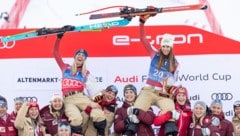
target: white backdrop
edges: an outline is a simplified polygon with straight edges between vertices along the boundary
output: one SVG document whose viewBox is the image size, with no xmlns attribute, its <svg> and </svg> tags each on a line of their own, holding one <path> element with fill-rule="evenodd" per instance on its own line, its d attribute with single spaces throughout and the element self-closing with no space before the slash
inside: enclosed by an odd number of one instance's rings
<svg viewBox="0 0 240 136">
<path fill-rule="evenodd" d="M 214 53 L 213 47 L 210 48 L 213 53 L 205 54 L 183 54 L 187 50 L 177 51 L 182 55 L 176 55 L 180 65 L 180 70 L 177 85 L 182 85 L 187 87 L 192 105 L 197 100 L 202 100 L 209 104 L 217 96 L 221 98 L 223 102 L 223 106 L 227 119 L 231 120 L 233 114 L 232 105 L 235 100 L 239 100 L 239 88 L 240 74 L 239 70 L 240 50 L 240 42 L 235 48 L 229 52 L 237 51 L 233 53 L 228 52 L 226 47 L 222 49 L 222 46 L 214 47 L 217 50 L 226 50 L 226 53 Z M 0 48 L 0 95 L 4 96 L 8 99 L 9 107 L 9 112 L 13 110 L 13 98 L 17 96 L 35 96 L 37 97 L 41 107 L 49 103 L 51 95 L 55 93 L 61 93 L 61 72 L 52 56 L 48 57 L 35 55 L 31 58 L 25 58 L 20 55 L 16 57 L 6 57 L 8 51 L 11 53 L 8 49 Z M 28 5 L 25 12 L 19 22 L 18 29 L 23 28 L 60 27 L 66 25 L 84 25 L 92 23 L 107 21 L 113 19 L 93 20 L 89 20 L 87 15 L 75 17 L 75 14 L 115 5 L 125 5 L 141 8 L 151 5 L 158 7 L 165 7 L 199 3 L 199 0 L 147 0 L 123 0 L 113 1 L 103 0 L 99 1 L 95 0 L 82 1 L 76 0 L 67 1 L 61 0 L 31 0 Z M 87 66 L 90 71 L 97 79 L 95 86 L 96 90 L 100 90 L 111 84 L 116 85 L 119 90 L 118 99 L 119 106 L 121 106 L 122 90 L 125 84 L 131 83 L 137 86 L 138 90 L 144 85 L 149 67 L 150 59 L 146 54 L 139 56 L 120 56 L 108 55 L 120 48 L 111 44 L 107 46 L 115 46 L 102 56 L 96 57 L 89 57 L 87 61 Z M 209 2 L 216 20 L 221 26 L 224 36 L 231 39 L 239 41 L 239 19 L 235 19 L 238 15 L 240 8 L 238 8 L 239 2 L 232 0 L 227 1 L 221 0 L 211 0 Z M 158 14 L 155 18 L 150 18 L 146 24 L 147 26 L 170 25 L 176 25 L 181 26 L 189 25 L 211 32 L 213 32 L 206 16 L 203 11 L 189 11 L 187 12 L 182 12 Z M 9 12 L 17 0 L 0 0 L 0 13 Z M 30 44 L 24 48 L 24 54 L 31 54 L 31 49 L 27 49 L 32 44 L 26 40 L 26 43 L 22 42 L 21 45 Z M 224 40 L 215 41 L 215 38 L 207 42 L 210 46 L 212 43 L 220 45 Z M 134 18 L 128 26 L 138 26 L 138 18 Z M 71 63 L 72 59 L 71 55 L 65 55 L 64 61 Z M 96 54 L 105 48 L 96 48 L 89 54 Z M 1 16 L 0 21 L 0 27 L 7 23 Z M 0 37 L 5 36 L 10 34 L 2 30 Z M 131 53 L 135 54 L 140 49 L 136 45 L 136 49 Z M 189 46 L 189 52 L 194 47 L 194 43 Z M 118 11 L 114 8 L 103 12 Z M 42 40 L 43 45 L 50 41 Z M 208 52 L 208 48 L 205 48 L 202 52 Z M 105 39 L 107 40 L 112 42 L 112 39 Z M 120 33 L 116 30 L 116 34 Z M 81 44 L 85 44 L 83 41 Z M 38 79 L 38 81 L 33 80 Z"/>
</svg>

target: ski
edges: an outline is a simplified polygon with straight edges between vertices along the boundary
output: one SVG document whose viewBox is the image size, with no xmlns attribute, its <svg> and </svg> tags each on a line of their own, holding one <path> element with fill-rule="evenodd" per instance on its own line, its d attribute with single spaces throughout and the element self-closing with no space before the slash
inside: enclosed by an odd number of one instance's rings
<svg viewBox="0 0 240 136">
<path fill-rule="evenodd" d="M 120 10 L 120 12 L 105 13 L 99 14 L 94 14 L 90 15 L 90 19 L 97 19 L 106 18 L 117 17 L 121 17 L 130 20 L 133 18 L 131 17 L 139 16 L 147 14 L 153 14 L 169 12 L 183 11 L 190 10 L 203 10 L 207 9 L 207 5 L 205 4 L 195 4 L 193 5 L 178 6 L 172 7 L 161 7 L 163 8 L 150 7 L 150 6 L 146 8 L 141 9 L 135 8 L 131 8 L 127 6 L 126 6 Z"/>
<path fill-rule="evenodd" d="M 110 28 L 115 27 L 125 26 L 129 24 L 130 21 L 125 19 L 120 19 L 122 20 L 118 20 L 105 22 L 93 24 L 81 26 L 75 26 L 67 25 L 61 28 L 57 28 L 53 29 L 49 28 L 42 28 L 37 30 L 33 30 L 31 31 L 18 34 L 9 36 L 2 37 L 1 40 L 4 43 L 13 41 L 26 39 L 33 38 L 37 37 L 50 35 L 55 34 L 69 32 L 77 32 L 90 31 L 94 31 L 99 30 L 106 29 Z"/>
</svg>

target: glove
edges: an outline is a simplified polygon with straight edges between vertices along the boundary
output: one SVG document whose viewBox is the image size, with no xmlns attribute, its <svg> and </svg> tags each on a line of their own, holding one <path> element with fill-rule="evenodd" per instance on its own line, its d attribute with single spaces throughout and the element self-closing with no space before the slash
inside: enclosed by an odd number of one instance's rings
<svg viewBox="0 0 240 136">
<path fill-rule="evenodd" d="M 130 121 L 131 122 L 136 124 L 140 122 L 137 116 L 133 114 L 134 115 L 129 115 L 128 117 Z"/>
<path fill-rule="evenodd" d="M 115 109 L 115 107 L 113 106 L 108 105 L 110 106 L 106 106 L 106 109 L 109 111 L 114 113 Z"/>
<path fill-rule="evenodd" d="M 133 114 L 138 116 L 139 112 L 139 109 L 135 108 L 133 108 L 132 112 Z"/>
<path fill-rule="evenodd" d="M 128 116 L 133 115 L 133 106 L 131 106 L 127 108 L 127 114 Z"/>
<path fill-rule="evenodd" d="M 139 109 L 132 107 L 134 106 L 129 106 L 131 107 L 128 107 L 127 111 L 127 115 L 133 115 L 131 114 L 138 115 L 139 113 Z"/>
<path fill-rule="evenodd" d="M 139 22 L 143 23 L 143 25 L 150 16 L 150 14 L 146 14 L 148 15 L 141 15 L 139 18 Z"/>
<path fill-rule="evenodd" d="M 155 14 L 150 14 L 142 15 L 140 16 L 139 21 L 144 24 L 146 20 L 150 17 L 152 17 L 156 15 L 158 13 L 153 13 Z M 153 6 L 149 6 L 147 7 L 148 11 L 156 11 L 154 9 L 156 8 Z"/>
<path fill-rule="evenodd" d="M 174 120 L 178 120 L 180 116 L 180 115 L 179 111 L 175 110 L 170 111 L 172 112 L 172 117 Z"/>
<path fill-rule="evenodd" d="M 60 39 L 62 39 L 63 35 L 64 37 L 64 32 L 62 33 L 57 34 L 57 38 Z"/>
<path fill-rule="evenodd" d="M 209 128 L 201 128 L 202 134 L 204 136 L 210 136 L 210 132 Z"/>
</svg>

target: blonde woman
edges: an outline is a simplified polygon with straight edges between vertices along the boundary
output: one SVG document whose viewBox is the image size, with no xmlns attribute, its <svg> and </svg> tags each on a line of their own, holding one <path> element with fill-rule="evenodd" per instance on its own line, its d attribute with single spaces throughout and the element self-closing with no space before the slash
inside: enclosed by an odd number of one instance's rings
<svg viewBox="0 0 240 136">
<path fill-rule="evenodd" d="M 201 101 L 196 101 L 198 102 L 195 102 L 193 110 L 192 121 L 190 124 L 188 132 L 188 136 L 220 136 L 220 131 L 218 122 L 219 123 L 220 123 L 219 119 L 215 117 L 210 114 L 209 113 L 209 109 L 205 102 Z"/>
<path fill-rule="evenodd" d="M 87 114 L 93 119 L 93 123 L 95 128 L 100 132 L 104 132 L 104 130 L 106 126 L 106 119 L 104 115 L 104 113 L 99 105 L 91 100 L 88 96 L 84 94 L 84 89 L 86 89 L 86 84 L 88 80 L 88 77 L 90 73 L 86 68 L 85 66 L 88 55 L 87 51 L 84 49 L 80 49 L 75 52 L 73 59 L 73 64 L 71 65 L 64 63 L 64 62 L 59 52 L 60 42 L 62 38 L 63 34 L 59 34 L 57 37 L 54 47 L 53 53 L 56 61 L 62 73 L 62 91 L 65 108 L 65 113 L 71 123 L 70 122 L 71 128 L 71 130 L 73 134 L 82 134 L 83 123 L 85 119 L 83 121 L 83 115 L 87 116 L 84 118 L 88 118 Z M 88 113 L 86 114 L 81 114 L 81 111 L 84 111 Z M 104 133 L 102 133 L 98 135 L 104 135 Z"/>
</svg>

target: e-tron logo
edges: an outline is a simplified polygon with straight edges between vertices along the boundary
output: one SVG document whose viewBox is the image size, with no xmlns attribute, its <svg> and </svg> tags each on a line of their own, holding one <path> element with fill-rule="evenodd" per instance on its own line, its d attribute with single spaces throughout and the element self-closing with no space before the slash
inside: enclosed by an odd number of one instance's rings
<svg viewBox="0 0 240 136">
<path fill-rule="evenodd" d="M 232 100 L 233 98 L 233 97 L 232 93 L 212 93 L 211 98 L 213 100 L 217 99 L 224 100 Z"/>
<path fill-rule="evenodd" d="M 12 49 L 15 45 L 15 41 L 11 42 L 2 42 L 2 38 L 0 35 L 0 49 Z"/>
<path fill-rule="evenodd" d="M 175 34 L 174 37 L 175 37 L 174 44 L 193 44 L 193 40 L 196 39 L 198 44 L 199 43 L 202 44 L 204 39 L 203 40 L 203 35 L 199 33 L 192 33 L 188 34 Z M 114 35 L 112 39 L 113 45 L 118 46 L 127 46 L 134 42 L 140 42 L 140 38 L 135 38 L 128 35 Z M 146 36 L 146 37 L 149 41 L 151 45 L 155 45 L 153 44 L 159 45 L 163 36 L 164 35 L 156 35 L 155 37 L 153 36 Z"/>
</svg>

